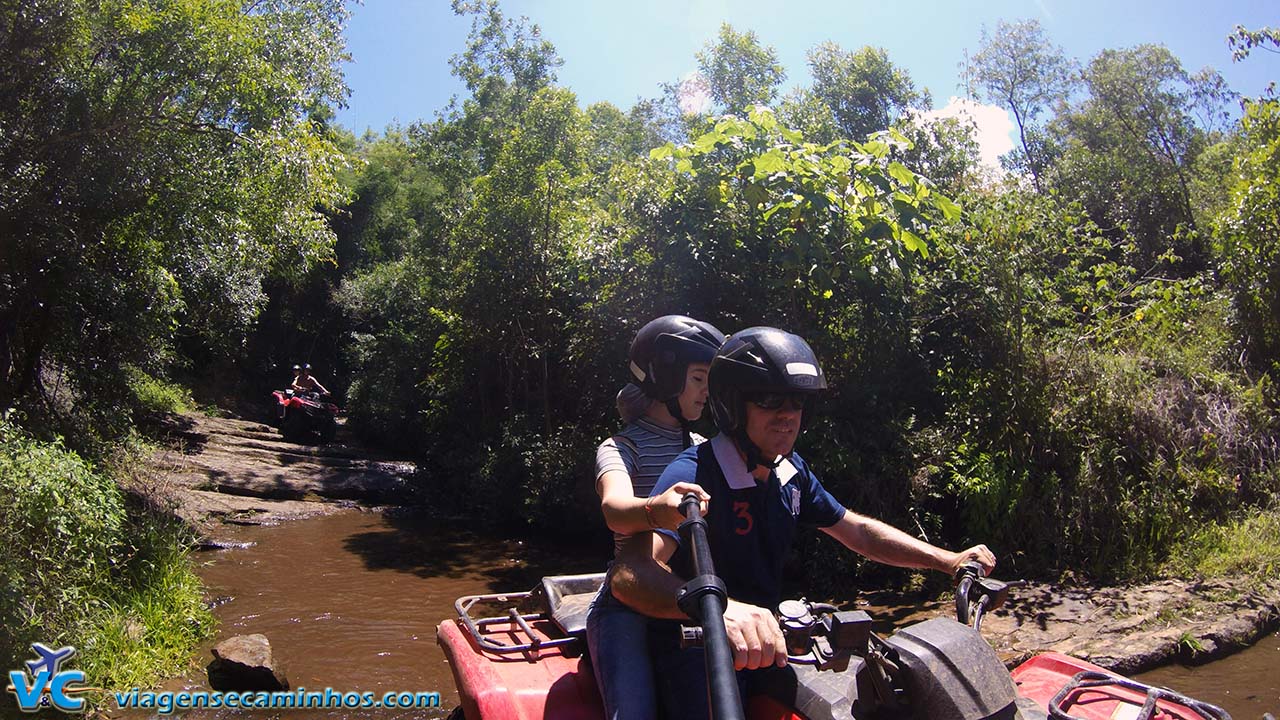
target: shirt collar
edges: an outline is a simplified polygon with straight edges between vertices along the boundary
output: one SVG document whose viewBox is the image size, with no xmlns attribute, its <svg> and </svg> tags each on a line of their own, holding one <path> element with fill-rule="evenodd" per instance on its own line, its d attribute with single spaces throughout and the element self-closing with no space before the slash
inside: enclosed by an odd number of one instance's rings
<svg viewBox="0 0 1280 720">
<path fill-rule="evenodd" d="M 754 476 L 748 471 L 735 443 L 726 434 L 722 433 L 710 441 L 717 461 L 729 487 L 735 490 L 741 490 L 753 487 L 757 484 Z M 798 472 L 789 459 L 782 458 L 774 472 L 784 487 Z"/>
</svg>

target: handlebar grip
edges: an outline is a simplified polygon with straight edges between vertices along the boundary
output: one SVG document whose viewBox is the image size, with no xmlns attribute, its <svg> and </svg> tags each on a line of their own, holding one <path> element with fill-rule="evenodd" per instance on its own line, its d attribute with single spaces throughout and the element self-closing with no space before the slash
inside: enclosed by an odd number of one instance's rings
<svg viewBox="0 0 1280 720">
<path fill-rule="evenodd" d="M 980 563 L 971 560 L 962 564 L 957 570 L 954 578 L 954 582 L 958 583 L 967 577 L 976 579 L 987 577 L 987 573 L 984 567 Z"/>
<path fill-rule="evenodd" d="M 682 515 L 688 519 L 701 518 L 701 500 L 697 494 L 691 492 L 684 495 L 680 503 L 679 508 Z"/>
</svg>

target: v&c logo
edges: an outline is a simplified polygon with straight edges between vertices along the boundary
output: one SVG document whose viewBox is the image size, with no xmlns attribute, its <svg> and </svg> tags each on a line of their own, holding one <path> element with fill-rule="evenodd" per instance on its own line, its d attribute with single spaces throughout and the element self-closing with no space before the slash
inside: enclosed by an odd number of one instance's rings
<svg viewBox="0 0 1280 720">
<path fill-rule="evenodd" d="M 67 646 L 54 651 L 42 643 L 32 643 L 32 649 L 39 657 L 25 663 L 26 670 L 10 670 L 9 675 L 10 683 L 6 689 L 15 695 L 19 708 L 25 712 L 32 712 L 52 706 L 64 712 L 82 712 L 86 701 L 69 695 L 87 688 L 69 687 L 73 683 L 85 683 L 85 674 L 78 670 L 61 670 L 61 664 L 75 654 L 75 647 Z"/>
</svg>

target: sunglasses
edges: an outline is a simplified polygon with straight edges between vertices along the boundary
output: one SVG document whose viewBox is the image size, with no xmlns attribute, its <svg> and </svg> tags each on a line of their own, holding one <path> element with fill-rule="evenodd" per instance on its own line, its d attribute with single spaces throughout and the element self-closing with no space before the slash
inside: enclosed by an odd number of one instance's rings
<svg viewBox="0 0 1280 720">
<path fill-rule="evenodd" d="M 801 393 L 758 393 L 745 396 L 747 401 L 764 410 L 777 411 L 785 407 L 793 411 L 804 411 L 808 402 L 808 395 Z"/>
</svg>

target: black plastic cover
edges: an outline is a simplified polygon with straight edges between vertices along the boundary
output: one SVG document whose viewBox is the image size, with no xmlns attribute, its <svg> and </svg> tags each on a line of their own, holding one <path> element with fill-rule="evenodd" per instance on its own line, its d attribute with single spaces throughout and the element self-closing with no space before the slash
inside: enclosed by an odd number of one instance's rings
<svg viewBox="0 0 1280 720">
<path fill-rule="evenodd" d="M 995 653 L 978 632 L 951 619 L 936 618 L 903 629 L 886 641 L 896 649 L 913 718 L 947 718 L 955 720 L 982 720 L 1017 717 L 1017 695 L 1012 679 Z"/>
</svg>

